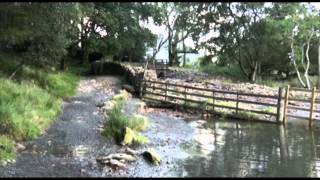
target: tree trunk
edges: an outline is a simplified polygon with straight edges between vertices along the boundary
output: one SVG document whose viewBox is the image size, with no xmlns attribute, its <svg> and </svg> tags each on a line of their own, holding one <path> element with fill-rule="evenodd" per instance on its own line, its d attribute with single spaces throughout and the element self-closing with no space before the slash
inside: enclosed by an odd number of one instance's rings
<svg viewBox="0 0 320 180">
<path fill-rule="evenodd" d="M 128 55 L 129 62 L 131 63 L 132 61 L 132 56 L 130 52 Z"/>
<path fill-rule="evenodd" d="M 319 90 L 320 88 L 320 43 L 319 41 L 318 50 L 318 81 L 317 84 Z"/>
<path fill-rule="evenodd" d="M 177 61 L 177 44 L 176 43 L 172 43 L 171 57 L 172 59 L 172 65 L 175 66 L 178 64 Z"/>
<path fill-rule="evenodd" d="M 310 42 L 314 33 L 314 32 L 313 30 L 308 40 L 307 45 L 306 55 L 307 65 L 306 67 L 304 76 L 305 76 L 307 84 L 307 88 L 310 89 L 311 89 L 310 81 L 309 77 L 309 73 L 310 61 L 309 56 Z"/>
<path fill-rule="evenodd" d="M 258 70 L 258 63 L 256 60 L 255 63 L 254 68 L 251 74 L 250 79 L 251 82 L 255 82 L 256 80 L 256 78 Z"/>
<path fill-rule="evenodd" d="M 60 61 L 60 70 L 64 71 L 65 69 L 65 57 L 62 57 Z"/>
<path fill-rule="evenodd" d="M 184 51 L 183 58 L 183 67 L 187 66 L 186 65 L 186 50 L 185 45 L 185 41 L 183 38 L 183 53 Z"/>
<path fill-rule="evenodd" d="M 89 52 L 88 51 L 86 47 L 87 46 L 84 46 L 83 51 L 82 64 L 84 64 L 88 63 Z"/>
<path fill-rule="evenodd" d="M 171 31 L 169 28 L 168 37 L 168 54 L 169 62 L 169 66 L 172 66 L 173 65 L 172 52 L 172 42 Z"/>
<path fill-rule="evenodd" d="M 294 43 L 294 33 L 292 33 L 291 40 L 291 55 L 292 61 L 298 77 L 298 79 L 300 83 L 303 87 L 307 87 L 306 86 L 304 82 L 301 77 L 300 72 L 297 66 L 296 62 L 296 58 L 294 50 L 293 41 Z M 301 48 L 302 50 L 302 58 L 304 58 L 304 53 L 303 55 L 304 50 L 304 46 L 303 44 Z M 303 63 L 303 60 L 302 61 Z"/>
</svg>

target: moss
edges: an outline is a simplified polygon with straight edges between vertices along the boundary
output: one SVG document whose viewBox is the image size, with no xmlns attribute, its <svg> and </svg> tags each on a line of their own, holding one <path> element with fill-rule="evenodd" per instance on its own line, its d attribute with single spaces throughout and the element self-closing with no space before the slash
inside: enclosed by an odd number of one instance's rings
<svg viewBox="0 0 320 180">
<path fill-rule="evenodd" d="M 133 130 L 131 128 L 125 127 L 124 130 L 123 135 L 123 139 L 121 143 L 123 145 L 131 145 L 133 142 L 135 134 Z"/>
</svg>

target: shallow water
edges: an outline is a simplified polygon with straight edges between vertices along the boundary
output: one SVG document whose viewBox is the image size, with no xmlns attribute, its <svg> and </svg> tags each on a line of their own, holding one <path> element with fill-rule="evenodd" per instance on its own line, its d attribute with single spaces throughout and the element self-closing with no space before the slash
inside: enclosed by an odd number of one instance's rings
<svg viewBox="0 0 320 180">
<path fill-rule="evenodd" d="M 261 123 L 254 123 L 238 121 L 210 121 L 206 122 L 201 120 L 192 122 L 188 124 L 196 128 L 192 140 L 182 145 L 183 149 L 191 155 L 187 158 L 179 162 L 180 166 L 179 176 L 206 177 L 302 177 L 318 177 L 320 174 L 320 161 L 319 157 L 320 149 L 316 147 L 320 143 L 319 134 L 319 128 L 315 127 L 312 131 L 309 130 L 306 122 L 299 122 L 289 123 L 287 128 L 275 124 Z"/>
</svg>

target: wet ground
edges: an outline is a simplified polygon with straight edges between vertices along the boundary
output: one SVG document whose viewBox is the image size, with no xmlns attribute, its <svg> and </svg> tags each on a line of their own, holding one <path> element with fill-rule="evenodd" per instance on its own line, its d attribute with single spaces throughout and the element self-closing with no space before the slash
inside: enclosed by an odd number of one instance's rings
<svg viewBox="0 0 320 180">
<path fill-rule="evenodd" d="M 77 94 L 64 103 L 63 111 L 53 126 L 41 137 L 35 141 L 25 142 L 27 149 L 19 153 L 15 163 L 0 169 L 0 176 L 5 177 L 186 177 L 270 177 L 287 176 L 318 177 L 320 164 L 319 158 L 320 149 L 317 148 L 320 143 L 320 132 L 319 127 L 315 127 L 312 131 L 308 130 L 307 122 L 301 122 L 289 123 L 287 128 L 274 124 L 239 121 L 226 121 L 202 120 L 198 117 L 187 117 L 180 113 L 168 110 L 148 109 L 144 114 L 150 118 L 151 127 L 143 133 L 151 142 L 147 145 L 132 148 L 136 150 L 143 150 L 149 147 L 153 148 L 160 154 L 162 161 L 160 166 L 151 165 L 142 158 L 128 165 L 127 169 L 115 171 L 109 168 L 101 167 L 96 161 L 96 157 L 117 152 L 121 147 L 115 144 L 113 140 L 109 140 L 103 137 L 100 132 L 104 122 L 104 118 L 96 105 L 112 97 L 120 87 L 119 79 L 109 76 L 102 77 L 89 77 L 81 81 Z M 136 105 L 141 100 L 134 98 L 127 102 L 125 109 L 128 114 L 134 113 Z"/>
<path fill-rule="evenodd" d="M 114 140 L 109 140 L 101 135 L 101 130 L 104 122 L 104 118 L 96 105 L 109 99 L 120 89 L 120 80 L 114 77 L 106 76 L 104 77 L 93 77 L 82 80 L 79 86 L 78 91 L 75 97 L 71 98 L 63 104 L 63 112 L 58 118 L 55 124 L 49 128 L 43 136 L 36 140 L 22 143 L 27 149 L 17 154 L 16 163 L 0 168 L 0 175 L 3 177 L 83 177 L 136 176 L 140 177 L 161 176 L 176 176 L 170 171 L 176 168 L 175 159 L 179 159 L 183 156 L 177 142 L 182 143 L 186 141 L 190 135 L 191 127 L 189 128 L 183 120 L 175 118 L 166 118 L 165 114 L 159 115 L 148 114 L 152 122 L 150 129 L 144 133 L 150 139 L 151 143 L 147 146 L 133 147 L 137 150 L 142 150 L 151 147 L 155 148 L 162 157 L 163 163 L 159 166 L 154 166 L 148 163 L 142 158 L 128 166 L 128 169 L 113 171 L 112 169 L 99 166 L 96 161 L 97 156 L 117 152 L 121 147 L 115 144 Z M 130 114 L 136 111 L 131 108 L 136 107 L 135 104 L 141 101 L 133 97 L 126 105 L 125 109 Z M 176 129 L 181 129 L 177 133 Z"/>
</svg>

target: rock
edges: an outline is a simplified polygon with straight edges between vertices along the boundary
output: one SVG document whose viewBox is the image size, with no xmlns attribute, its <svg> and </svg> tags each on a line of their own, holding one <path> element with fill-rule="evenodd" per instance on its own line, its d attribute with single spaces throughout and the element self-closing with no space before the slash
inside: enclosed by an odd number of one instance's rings
<svg viewBox="0 0 320 180">
<path fill-rule="evenodd" d="M 97 161 L 102 163 L 109 160 L 114 159 L 120 160 L 124 159 L 123 160 L 131 162 L 137 160 L 135 159 L 137 158 L 132 155 L 127 154 L 123 153 L 117 153 L 113 154 L 109 154 L 108 156 L 100 156 L 97 158 L 96 159 Z"/>
<path fill-rule="evenodd" d="M 149 149 L 142 154 L 145 159 L 152 163 L 156 165 L 159 165 L 161 160 L 161 159 L 160 155 L 153 149 L 151 148 Z"/>
<path fill-rule="evenodd" d="M 15 147 L 17 152 L 20 152 L 25 150 L 27 148 L 25 146 L 19 143 L 16 143 Z"/>
<path fill-rule="evenodd" d="M 135 88 L 132 86 L 127 84 L 123 84 L 125 85 L 122 85 L 122 88 L 126 90 L 132 94 L 136 93 L 135 92 Z"/>
<path fill-rule="evenodd" d="M 99 107 L 100 108 L 104 106 L 105 105 L 104 102 L 98 102 L 97 104 L 96 102 L 96 107 Z"/>
<path fill-rule="evenodd" d="M 122 131 L 121 137 L 123 137 L 121 143 L 119 144 L 124 145 L 131 145 L 133 142 L 135 134 L 133 130 L 131 128 L 127 127 L 125 127 Z"/>
<path fill-rule="evenodd" d="M 136 105 L 138 106 L 138 112 L 144 112 L 145 111 L 147 107 L 146 108 L 146 103 L 144 102 L 140 102 Z"/>
<path fill-rule="evenodd" d="M 108 156 L 100 156 L 96 158 L 96 161 L 102 164 L 106 164 L 106 162 L 111 158 Z"/>
<path fill-rule="evenodd" d="M 136 160 L 137 159 L 133 156 L 128 154 L 122 153 L 116 153 L 118 154 L 113 154 L 109 157 L 111 157 L 111 159 L 115 159 L 122 160 L 123 158 L 123 160 L 131 162 Z"/>
<path fill-rule="evenodd" d="M 126 167 L 126 165 L 118 160 L 114 159 L 112 159 L 108 161 L 107 164 L 107 165 L 117 168 L 117 167 L 124 168 Z"/>
<path fill-rule="evenodd" d="M 140 152 L 132 149 L 128 147 L 125 149 L 125 153 L 126 152 L 132 155 L 136 155 L 140 154 Z"/>
</svg>

